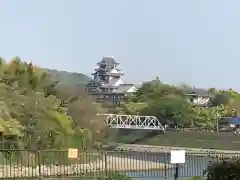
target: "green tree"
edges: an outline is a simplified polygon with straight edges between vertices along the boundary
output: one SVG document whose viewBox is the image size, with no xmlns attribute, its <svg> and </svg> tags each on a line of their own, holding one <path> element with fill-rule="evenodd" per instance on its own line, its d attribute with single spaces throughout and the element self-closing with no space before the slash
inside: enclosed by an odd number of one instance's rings
<svg viewBox="0 0 240 180">
<path fill-rule="evenodd" d="M 189 103 L 182 98 L 182 97 L 174 95 L 167 95 L 165 96 L 159 100 L 154 101 L 141 111 L 140 114 L 145 115 L 151 115 L 155 116 L 162 121 L 163 125 L 164 124 L 170 121 L 174 124 L 179 127 L 183 127 L 185 123 L 186 124 L 189 124 L 187 116 L 188 116 L 189 108 Z"/>
<path fill-rule="evenodd" d="M 159 100 L 164 96 L 167 95 L 174 94 L 179 96 L 183 96 L 183 94 L 182 90 L 174 86 L 168 85 L 169 84 L 156 83 L 156 80 L 154 80 L 143 84 L 141 88 L 140 87 L 136 93 L 136 99 L 141 102 L 146 102 L 148 103 L 154 100 L 154 101 Z"/>
<path fill-rule="evenodd" d="M 148 106 L 148 104 L 141 102 L 133 103 L 135 102 L 131 102 L 123 105 L 123 109 L 126 114 L 138 115 L 142 110 Z"/>
<path fill-rule="evenodd" d="M 79 148 L 82 141 L 91 141 L 92 137 L 91 131 L 79 124 L 75 125 L 72 117 L 68 115 L 68 107 L 63 106 L 62 100 L 57 97 L 56 88 L 57 82 L 49 81 L 49 74 L 36 67 L 31 63 L 22 62 L 19 57 L 14 58 L 8 64 L 1 58 L 0 69 L 0 101 L 3 102 L 1 108 L 2 113 L 0 117 L 0 127 L 2 136 L 5 137 L 14 136 L 17 146 L 13 146 L 16 148 L 38 149 L 49 148 L 60 148 L 78 146 Z M 76 142 L 80 142 L 77 145 Z"/>
<path fill-rule="evenodd" d="M 230 97 L 231 98 L 229 94 L 226 92 L 217 92 L 211 100 L 211 104 L 214 106 L 218 106 L 222 104 L 223 105 L 228 105 L 230 101 Z"/>
<path fill-rule="evenodd" d="M 219 106 L 219 113 L 215 107 L 208 108 L 200 107 L 196 106 L 187 101 L 184 95 L 187 90 L 191 89 L 191 86 L 185 85 L 178 87 L 173 86 L 166 84 L 158 83 L 154 80 L 146 83 L 140 88 L 133 99 L 135 101 L 125 104 L 124 109 L 125 113 L 132 114 L 151 115 L 155 116 L 160 119 L 163 124 L 167 123 L 171 123 L 179 127 L 192 127 L 207 128 L 211 129 L 215 128 L 216 124 L 217 113 L 218 113 L 222 116 L 231 116 L 236 114 L 233 108 L 229 104 L 231 97 L 228 92 L 217 92 L 212 100 L 212 104 Z"/>
<path fill-rule="evenodd" d="M 235 112 L 236 115 L 240 116 L 240 95 L 236 96 L 235 97 L 232 101 L 231 103 L 231 107 L 232 107 L 234 112 Z"/>
</svg>

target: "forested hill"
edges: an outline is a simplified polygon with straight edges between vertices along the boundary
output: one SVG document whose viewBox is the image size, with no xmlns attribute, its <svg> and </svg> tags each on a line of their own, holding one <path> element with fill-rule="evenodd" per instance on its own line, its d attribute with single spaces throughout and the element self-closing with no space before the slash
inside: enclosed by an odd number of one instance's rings
<svg viewBox="0 0 240 180">
<path fill-rule="evenodd" d="M 21 61 L 20 57 L 15 57 L 10 61 L 6 61 L 2 58 L 0 58 L 0 118 L 0 129 L 1 147 L 5 149 L 26 149 L 33 150 L 37 149 L 66 148 L 82 148 L 92 146 L 97 141 L 101 140 L 104 135 L 105 126 L 101 118 L 97 116 L 97 112 L 103 112 L 97 104 L 92 104 L 92 100 L 83 92 L 75 93 L 81 88 L 74 88 L 77 90 L 73 93 L 74 87 L 70 88 L 71 85 L 75 87 L 87 82 L 89 78 L 82 74 L 53 71 L 47 72 L 43 69 L 35 66 L 34 64 Z M 52 81 L 51 78 L 60 81 L 60 84 L 65 84 L 64 90 L 61 86 L 56 86 L 57 82 Z M 71 99 L 74 95 L 74 101 Z"/>
<path fill-rule="evenodd" d="M 71 72 L 61 71 L 49 69 L 42 69 L 45 70 L 50 74 L 52 75 L 52 80 L 54 81 L 58 81 L 62 84 L 61 85 L 73 87 L 83 87 L 87 82 L 91 80 L 91 78 L 90 77 L 86 75 L 81 73 Z"/>
</svg>

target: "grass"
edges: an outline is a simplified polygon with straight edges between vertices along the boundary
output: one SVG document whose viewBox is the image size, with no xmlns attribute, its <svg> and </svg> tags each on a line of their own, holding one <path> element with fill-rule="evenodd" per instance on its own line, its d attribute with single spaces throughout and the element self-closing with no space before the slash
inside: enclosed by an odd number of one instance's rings
<svg viewBox="0 0 240 180">
<path fill-rule="evenodd" d="M 135 144 L 139 144 L 161 146 L 177 146 L 181 147 L 198 148 L 214 149 L 233 150 L 240 150 L 240 143 L 239 136 L 235 136 L 233 133 L 229 132 L 222 132 L 218 133 L 216 132 L 167 132 L 164 134 L 158 134 L 150 136 L 142 130 L 142 135 L 140 131 L 138 132 L 132 132 L 126 135 L 121 135 L 123 136 L 118 137 L 118 143 Z M 145 133 L 146 135 L 143 134 Z"/>
<path fill-rule="evenodd" d="M 181 147 L 198 148 L 214 149 L 233 150 L 240 150 L 240 144 L 239 137 L 235 136 L 231 133 L 211 133 L 191 132 L 169 132 L 163 135 L 159 135 L 152 138 L 146 139 L 142 140 L 144 141 L 139 142 L 139 144 L 158 145 L 163 146 L 177 146 Z"/>
</svg>

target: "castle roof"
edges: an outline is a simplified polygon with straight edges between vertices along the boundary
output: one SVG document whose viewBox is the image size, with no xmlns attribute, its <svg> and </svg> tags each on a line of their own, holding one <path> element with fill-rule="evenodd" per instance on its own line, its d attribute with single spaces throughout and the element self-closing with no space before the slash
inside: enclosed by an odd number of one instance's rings
<svg viewBox="0 0 240 180">
<path fill-rule="evenodd" d="M 109 57 L 103 57 L 102 60 L 97 64 L 102 64 L 111 65 L 115 65 L 120 64 L 118 63 L 113 59 L 115 58 Z"/>
<path fill-rule="evenodd" d="M 109 81 L 109 85 L 114 85 L 120 80 L 118 79 L 112 79 Z"/>
<path fill-rule="evenodd" d="M 135 84 L 120 84 L 117 89 L 116 92 L 117 93 L 122 93 L 126 92 L 132 88 L 134 87 L 134 89 L 136 89 L 134 85 Z"/>
<path fill-rule="evenodd" d="M 194 88 L 192 89 L 188 92 L 184 93 L 187 95 L 194 95 L 206 97 L 210 97 L 211 96 L 211 92 L 210 94 L 209 91 L 204 89 L 198 88 Z"/>
</svg>

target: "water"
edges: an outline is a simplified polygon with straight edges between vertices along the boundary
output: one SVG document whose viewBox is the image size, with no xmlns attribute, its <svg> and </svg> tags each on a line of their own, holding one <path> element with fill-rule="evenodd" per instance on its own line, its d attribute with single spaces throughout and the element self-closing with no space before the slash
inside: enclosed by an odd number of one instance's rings
<svg viewBox="0 0 240 180">
<path fill-rule="evenodd" d="M 186 156 L 186 160 L 185 164 L 183 164 L 179 165 L 179 180 L 184 180 L 191 177 L 196 176 L 203 176 L 203 170 L 206 170 L 208 163 L 209 160 L 212 160 L 212 158 L 208 156 L 201 156 L 203 157 L 188 155 L 190 156 Z M 126 172 L 127 175 L 134 178 L 136 180 L 144 179 L 153 180 L 157 180 L 155 179 L 161 180 L 170 179 L 174 179 L 175 168 L 172 169 L 155 171 L 147 171 L 147 170 L 143 172 Z M 130 152 L 126 153 L 115 154 L 119 157 L 119 156 L 133 159 L 143 160 L 156 162 L 170 164 L 170 155 L 168 155 L 160 153 L 149 153 L 133 152 Z"/>
</svg>

